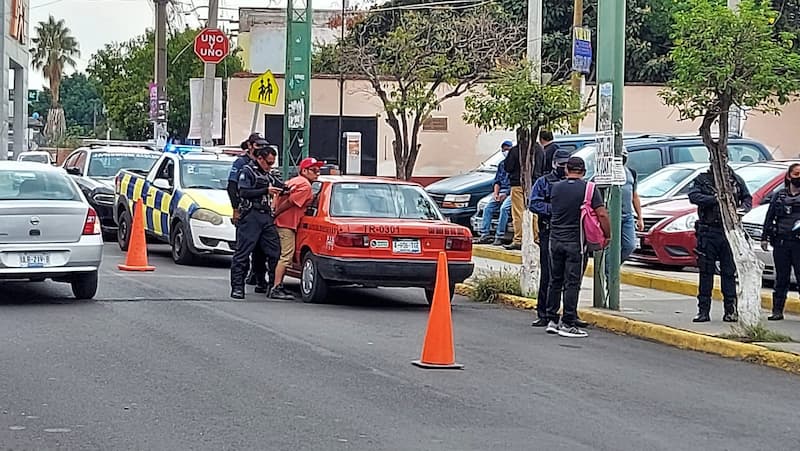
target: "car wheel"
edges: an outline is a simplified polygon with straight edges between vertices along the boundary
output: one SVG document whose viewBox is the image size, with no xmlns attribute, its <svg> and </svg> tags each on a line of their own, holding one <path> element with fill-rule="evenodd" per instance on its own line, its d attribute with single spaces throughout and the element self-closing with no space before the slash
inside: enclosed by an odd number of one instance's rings
<svg viewBox="0 0 800 451">
<path fill-rule="evenodd" d="M 324 300 L 327 296 L 327 282 L 323 279 L 318 271 L 316 257 L 309 251 L 303 258 L 301 276 L 301 290 L 302 300 L 307 303 L 318 303 Z"/>
<path fill-rule="evenodd" d="M 189 246 L 187 233 L 185 227 L 182 223 L 178 222 L 173 228 L 170 241 L 172 258 L 176 264 L 183 265 L 191 264 L 194 259 L 194 255 L 191 252 Z"/>
<path fill-rule="evenodd" d="M 130 214 L 126 208 L 121 214 L 118 222 L 117 237 L 118 245 L 122 251 L 127 252 L 130 240 L 131 229 L 132 225 L 132 218 Z"/>
<path fill-rule="evenodd" d="M 75 277 L 71 282 L 71 289 L 76 299 L 81 300 L 85 300 L 92 299 L 96 294 L 98 286 L 98 274 L 97 271 L 80 275 Z"/>
<path fill-rule="evenodd" d="M 432 305 L 434 294 L 434 289 L 427 289 L 426 287 L 425 292 L 426 299 L 429 305 Z M 455 285 L 451 285 L 449 293 L 450 293 L 450 301 L 451 303 L 455 294 Z"/>
</svg>

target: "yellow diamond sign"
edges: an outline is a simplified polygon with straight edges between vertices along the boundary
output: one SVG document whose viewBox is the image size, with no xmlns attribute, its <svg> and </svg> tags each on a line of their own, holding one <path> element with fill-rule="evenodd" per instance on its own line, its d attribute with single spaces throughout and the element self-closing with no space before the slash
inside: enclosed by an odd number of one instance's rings
<svg viewBox="0 0 800 451">
<path fill-rule="evenodd" d="M 277 105 L 279 90 L 279 88 L 275 78 L 271 71 L 267 71 L 252 82 L 249 90 L 248 101 L 273 107 Z"/>
</svg>

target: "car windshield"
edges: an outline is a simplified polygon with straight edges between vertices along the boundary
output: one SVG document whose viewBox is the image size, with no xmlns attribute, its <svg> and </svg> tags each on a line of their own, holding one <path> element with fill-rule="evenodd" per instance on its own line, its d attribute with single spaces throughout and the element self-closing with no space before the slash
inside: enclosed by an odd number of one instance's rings
<svg viewBox="0 0 800 451">
<path fill-rule="evenodd" d="M 31 162 L 35 162 L 47 164 L 50 162 L 47 154 L 35 154 L 29 155 L 21 154 L 19 160 L 20 161 Z"/>
<path fill-rule="evenodd" d="M 66 175 L 55 171 L 40 171 L 0 169 L 0 201 L 7 200 L 60 200 L 64 201 L 71 200 L 76 201 L 80 200 L 80 195 Z"/>
<path fill-rule="evenodd" d="M 586 175 L 584 178 L 588 180 L 594 176 L 596 159 L 596 152 L 595 154 L 596 146 L 594 145 L 587 145 L 582 148 L 573 154 L 574 157 L 580 157 L 584 161 L 586 168 Z"/>
<path fill-rule="evenodd" d="M 735 169 L 735 171 L 744 181 L 747 188 L 751 195 L 763 187 L 769 182 L 777 177 L 786 171 L 784 168 L 770 165 L 756 164 L 748 165 Z"/>
<path fill-rule="evenodd" d="M 657 198 L 662 197 L 673 190 L 677 186 L 688 178 L 690 178 L 695 171 L 694 169 L 686 168 L 677 168 L 667 167 L 656 172 L 643 180 L 638 184 L 637 191 L 638 195 L 643 198 Z"/>
<path fill-rule="evenodd" d="M 121 169 L 149 171 L 159 155 L 154 153 L 134 153 L 128 152 L 122 153 L 100 152 L 96 152 L 91 154 L 87 175 L 89 177 L 103 178 L 108 177 L 114 177 Z"/>
<path fill-rule="evenodd" d="M 330 212 L 332 217 L 385 218 L 411 219 L 426 220 L 439 220 L 443 219 L 438 209 L 428 196 L 424 190 L 417 186 L 369 182 L 371 183 L 338 183 L 333 186 Z"/>
<path fill-rule="evenodd" d="M 505 157 L 503 156 L 502 151 L 497 151 L 496 153 L 480 164 L 476 170 L 482 172 L 488 172 L 495 173 L 497 170 L 499 164 L 503 161 Z"/>
<path fill-rule="evenodd" d="M 180 168 L 181 180 L 181 184 L 184 189 L 202 189 L 223 190 L 227 188 L 227 180 L 231 167 L 232 161 L 226 160 L 211 160 L 209 161 L 183 161 Z"/>
</svg>

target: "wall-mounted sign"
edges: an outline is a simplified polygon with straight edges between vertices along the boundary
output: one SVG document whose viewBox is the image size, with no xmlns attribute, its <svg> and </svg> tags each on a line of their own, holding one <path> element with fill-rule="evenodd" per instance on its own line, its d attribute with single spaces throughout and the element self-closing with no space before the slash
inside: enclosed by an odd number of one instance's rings
<svg viewBox="0 0 800 451">
<path fill-rule="evenodd" d="M 28 16 L 28 0 L 12 0 L 10 36 L 25 46 L 27 43 L 26 28 L 26 20 Z"/>
</svg>

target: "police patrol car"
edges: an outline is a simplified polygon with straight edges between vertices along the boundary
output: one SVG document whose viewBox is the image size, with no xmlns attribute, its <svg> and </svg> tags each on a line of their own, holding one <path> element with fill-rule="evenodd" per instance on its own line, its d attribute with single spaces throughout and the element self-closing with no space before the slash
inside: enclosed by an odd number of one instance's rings
<svg viewBox="0 0 800 451">
<path fill-rule="evenodd" d="M 146 235 L 151 238 L 171 244 L 173 261 L 179 264 L 189 264 L 200 254 L 233 254 L 235 246 L 235 228 L 232 221 L 232 208 L 226 191 L 228 174 L 235 157 L 193 146 L 182 146 L 168 145 L 150 171 L 123 170 L 118 173 L 115 180 L 115 202 L 114 215 L 118 224 L 118 242 L 121 249 L 126 251 L 129 243 L 135 202 L 142 201 L 144 205 Z"/>
</svg>

